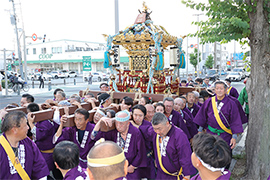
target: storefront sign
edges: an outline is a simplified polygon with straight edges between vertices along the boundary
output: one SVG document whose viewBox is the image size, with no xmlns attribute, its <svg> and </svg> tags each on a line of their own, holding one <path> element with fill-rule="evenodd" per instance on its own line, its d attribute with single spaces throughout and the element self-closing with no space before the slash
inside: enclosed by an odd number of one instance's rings
<svg viewBox="0 0 270 180">
<path fill-rule="evenodd" d="M 39 57 L 40 61 L 42 59 L 52 59 L 50 58 L 54 55 L 52 54 L 40 54 Z"/>
</svg>

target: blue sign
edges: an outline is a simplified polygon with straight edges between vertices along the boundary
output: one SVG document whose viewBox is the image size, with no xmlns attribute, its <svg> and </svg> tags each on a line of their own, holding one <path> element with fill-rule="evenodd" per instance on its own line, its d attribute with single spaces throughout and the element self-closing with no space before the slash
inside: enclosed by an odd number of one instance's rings
<svg viewBox="0 0 270 180">
<path fill-rule="evenodd" d="M 234 53 L 233 56 L 233 60 L 243 60 L 244 54 L 242 53 Z"/>
</svg>

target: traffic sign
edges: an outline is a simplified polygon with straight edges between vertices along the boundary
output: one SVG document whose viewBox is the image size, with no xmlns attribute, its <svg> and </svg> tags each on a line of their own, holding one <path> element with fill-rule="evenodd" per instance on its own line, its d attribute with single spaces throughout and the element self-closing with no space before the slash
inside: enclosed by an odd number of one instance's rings
<svg viewBox="0 0 270 180">
<path fill-rule="evenodd" d="M 83 56 L 83 62 L 82 60 L 83 66 L 83 71 L 91 71 L 92 69 L 92 65 L 91 56 Z"/>
<path fill-rule="evenodd" d="M 34 33 L 32 36 L 32 40 L 35 41 L 37 40 L 37 35 Z"/>
</svg>

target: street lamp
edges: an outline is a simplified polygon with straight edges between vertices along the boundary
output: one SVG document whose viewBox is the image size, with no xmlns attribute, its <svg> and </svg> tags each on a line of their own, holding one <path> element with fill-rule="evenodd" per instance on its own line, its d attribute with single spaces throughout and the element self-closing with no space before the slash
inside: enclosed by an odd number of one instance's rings
<svg viewBox="0 0 270 180">
<path fill-rule="evenodd" d="M 199 62 L 199 38 L 197 35 L 197 47 L 198 45 L 197 50 L 198 50 L 197 53 L 197 76 L 199 76 L 199 74 L 198 74 L 200 69 Z M 193 16 L 197 16 L 197 22 L 199 22 L 199 16 L 201 15 L 205 15 L 202 13 L 198 14 L 193 14 Z M 199 32 L 199 25 L 197 25 L 197 32 Z"/>
<path fill-rule="evenodd" d="M 119 31 L 119 11 L 118 4 L 118 0 L 115 0 L 115 33 L 116 35 Z"/>
</svg>

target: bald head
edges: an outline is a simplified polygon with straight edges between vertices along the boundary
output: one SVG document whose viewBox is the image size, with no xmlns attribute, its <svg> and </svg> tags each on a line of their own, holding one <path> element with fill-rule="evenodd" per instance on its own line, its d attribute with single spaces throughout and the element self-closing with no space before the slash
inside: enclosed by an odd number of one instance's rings
<svg viewBox="0 0 270 180">
<path fill-rule="evenodd" d="M 155 109 L 153 105 L 151 104 L 146 104 L 145 107 L 147 111 L 145 118 L 145 120 L 149 121 L 150 123 L 154 115 L 155 111 Z"/>
<path fill-rule="evenodd" d="M 102 143 L 96 144 L 90 151 L 88 155 L 89 158 L 102 158 L 111 157 L 120 154 L 122 151 L 122 149 L 115 143 L 111 141 L 106 141 Z"/>
<path fill-rule="evenodd" d="M 128 116 L 128 114 L 122 111 L 118 113 L 117 116 L 117 117 L 122 118 L 124 118 Z"/>
<path fill-rule="evenodd" d="M 125 169 L 125 164 L 127 167 L 126 160 L 123 160 L 123 161 L 117 164 L 107 166 L 99 167 L 91 167 L 88 163 L 88 169 L 92 172 L 90 173 L 94 179 L 115 179 L 119 177 L 125 177 L 126 174 Z M 115 156 L 120 154 L 121 152 L 122 154 L 122 149 L 115 143 L 111 141 L 105 141 L 105 142 L 95 145 L 90 151 L 88 155 L 88 158 L 94 159 L 95 158 L 106 158 Z"/>
</svg>

